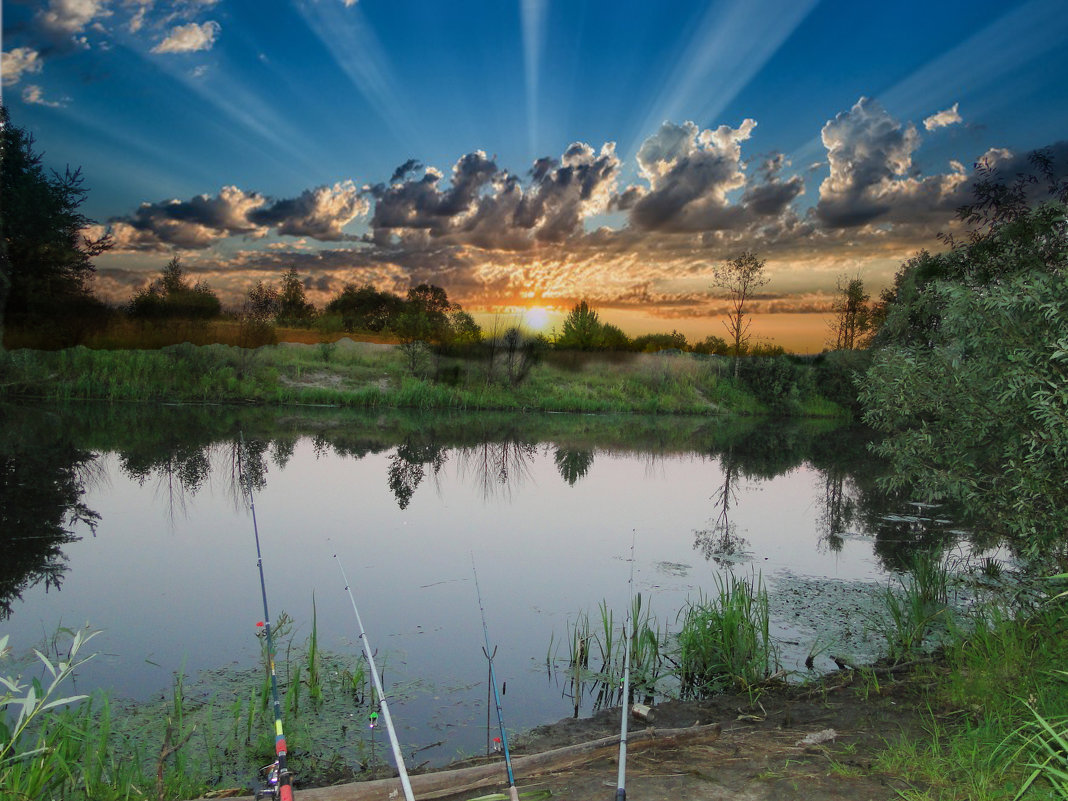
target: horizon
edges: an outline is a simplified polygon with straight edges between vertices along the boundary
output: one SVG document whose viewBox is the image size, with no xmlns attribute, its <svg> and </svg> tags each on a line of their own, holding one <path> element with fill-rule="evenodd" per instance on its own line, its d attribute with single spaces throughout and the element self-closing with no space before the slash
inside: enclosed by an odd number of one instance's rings
<svg viewBox="0 0 1068 801">
<path fill-rule="evenodd" d="M 860 276 L 873 299 L 919 249 L 942 250 L 939 232 L 960 233 L 955 211 L 968 202 L 979 161 L 1010 177 L 1027 168 L 1028 153 L 1047 148 L 1059 176 L 1068 173 L 1068 18 L 1055 0 L 858 6 L 842 1 L 762 2 L 681 0 L 666 10 L 637 3 L 455 0 L 447 4 L 342 0 L 300 0 L 264 10 L 225 0 L 50 1 L 41 7 L 3 0 L 3 100 L 16 124 L 31 131 L 48 167 L 82 166 L 89 192 L 83 211 L 116 238 L 116 248 L 96 259 L 98 296 L 122 303 L 179 254 L 185 269 L 231 305 L 258 280 L 275 282 L 290 265 L 301 273 L 310 300 L 320 307 L 346 283 L 369 284 L 401 295 L 418 283 L 437 284 L 479 320 L 539 307 L 549 328 L 582 298 L 630 336 L 679 330 L 692 342 L 722 333 L 723 302 L 712 294 L 711 267 L 749 249 L 765 260 L 770 283 L 753 304 L 753 336 L 798 352 L 821 350 L 837 280 Z"/>
</svg>

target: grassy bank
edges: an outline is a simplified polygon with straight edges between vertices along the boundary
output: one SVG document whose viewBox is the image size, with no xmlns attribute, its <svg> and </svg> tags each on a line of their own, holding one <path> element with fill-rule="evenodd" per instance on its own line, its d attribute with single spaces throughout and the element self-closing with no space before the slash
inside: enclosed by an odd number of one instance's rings
<svg viewBox="0 0 1068 801">
<path fill-rule="evenodd" d="M 0 397 L 27 397 L 57 400 L 161 401 L 202 403 L 317 404 L 372 408 L 391 408 L 715 415 L 719 414 L 832 417 L 848 416 L 848 399 L 831 390 L 848 383 L 852 368 L 846 363 L 832 370 L 783 357 L 746 359 L 737 377 L 732 359 L 683 353 L 593 355 L 574 352 L 553 352 L 518 380 L 507 364 L 485 358 L 444 357 L 427 350 L 345 340 L 311 345 L 288 343 L 251 349 L 219 344 L 199 346 L 187 343 L 155 350 L 102 350 L 80 347 L 58 351 L 13 350 L 0 355 Z"/>
<path fill-rule="evenodd" d="M 1047 580 L 1022 584 L 984 566 L 955 575 L 931 561 L 917 564 L 886 591 L 880 613 L 867 623 L 883 634 L 889 657 L 877 665 L 850 665 L 846 673 L 807 679 L 810 692 L 824 692 L 827 704 L 842 704 L 842 695 L 831 695 L 845 680 L 865 689 L 861 697 L 918 698 L 925 734 L 903 737 L 886 730 L 885 747 L 870 757 L 865 772 L 891 780 L 900 797 L 914 801 L 997 801 L 1068 798 L 1065 782 L 1068 686 L 1062 669 L 1068 659 L 1063 584 Z M 212 690 L 176 677 L 170 699 L 119 710 L 104 696 L 65 698 L 72 704 L 48 707 L 63 696 L 74 669 L 85 659 L 86 633 L 62 632 L 36 657 L 58 675 L 30 692 L 28 680 L 7 676 L 1 707 L 8 707 L 0 760 L 0 786 L 5 798 L 115 799 L 137 797 L 178 799 L 242 784 L 272 758 L 272 727 L 264 669 L 220 674 Z M 768 606 L 759 580 L 732 579 L 679 612 L 671 625 L 660 625 L 647 605 L 635 598 L 631 676 L 635 694 L 702 699 L 733 688 L 748 694 L 753 711 L 774 706 L 778 675 L 774 642 L 768 638 Z M 342 745 L 337 742 L 336 720 L 350 718 L 353 705 L 367 713 L 373 708 L 362 658 L 333 656 L 318 649 L 313 614 L 311 634 L 305 642 L 294 642 L 286 615 L 279 616 L 282 693 L 288 739 L 302 744 L 293 763 L 306 786 L 352 779 L 353 751 L 366 779 L 385 769 L 386 743 L 370 748 L 351 731 Z M 603 696 L 603 706 L 617 706 L 624 651 L 623 619 L 602 604 L 598 619 L 569 628 L 565 657 L 547 656 L 565 676 Z M 960 583 L 967 583 L 978 601 L 961 608 L 949 602 Z M 857 761 L 840 762 L 827 750 L 828 770 L 855 776 Z"/>
</svg>

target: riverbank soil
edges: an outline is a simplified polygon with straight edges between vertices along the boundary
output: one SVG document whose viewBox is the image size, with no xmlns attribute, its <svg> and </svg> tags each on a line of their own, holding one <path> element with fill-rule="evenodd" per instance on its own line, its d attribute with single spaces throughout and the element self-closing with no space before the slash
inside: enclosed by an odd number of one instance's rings
<svg viewBox="0 0 1068 801">
<path fill-rule="evenodd" d="M 898 790 L 927 788 L 914 779 L 882 772 L 876 766 L 889 741 L 930 739 L 924 727 L 929 701 L 926 689 L 937 683 L 929 667 L 917 674 L 900 667 L 842 671 L 803 686 L 776 682 L 747 693 L 726 693 L 702 702 L 671 702 L 653 707 L 649 721 L 629 718 L 625 789 L 630 801 L 888 801 L 901 798 Z M 616 797 L 619 757 L 620 711 L 617 707 L 583 719 L 567 719 L 535 729 L 509 743 L 519 794 L 549 791 L 554 801 L 598 801 Z M 411 781 L 417 800 L 466 801 L 507 790 L 506 772 L 501 755 L 458 761 L 442 771 L 413 771 Z M 395 778 L 314 788 L 297 787 L 297 797 L 306 801 L 365 801 L 403 798 L 399 781 Z"/>
<path fill-rule="evenodd" d="M 626 795 L 635 801 L 740 800 L 859 801 L 900 798 L 895 788 L 905 789 L 905 782 L 874 772 L 873 763 L 890 738 L 907 737 L 924 738 L 920 709 L 926 708 L 917 681 L 845 671 L 811 686 L 784 685 L 758 694 L 725 694 L 702 703 L 669 703 L 654 708 L 652 728 L 676 731 L 699 726 L 691 739 L 683 734 L 645 740 L 636 739 L 651 725 L 631 717 L 626 766 Z M 617 782 L 619 747 L 615 744 L 591 753 L 577 764 L 531 776 L 515 775 L 520 790 L 548 789 L 558 801 L 586 801 L 613 798 Z M 513 747 L 516 757 L 619 734 L 620 721 L 618 708 L 587 719 L 565 721 L 534 730 Z M 474 798 L 479 792 L 445 796 L 452 801 Z"/>
</svg>

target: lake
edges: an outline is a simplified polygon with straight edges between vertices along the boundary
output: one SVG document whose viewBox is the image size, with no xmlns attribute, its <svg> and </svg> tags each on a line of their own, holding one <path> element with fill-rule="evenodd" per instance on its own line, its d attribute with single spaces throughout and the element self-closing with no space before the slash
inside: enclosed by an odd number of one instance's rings
<svg viewBox="0 0 1068 801">
<path fill-rule="evenodd" d="M 559 664 L 566 661 L 569 629 L 583 612 L 597 622 L 602 601 L 621 623 L 633 592 L 640 592 L 661 627 L 671 630 L 686 602 L 712 593 L 728 573 L 761 581 L 768 590 L 781 666 L 799 677 L 812 653 L 816 672 L 834 669 L 833 653 L 861 660 L 877 656 L 882 645 L 867 627 L 872 590 L 885 586 L 912 548 L 958 536 L 950 521 L 876 487 L 882 466 L 868 454 L 866 432 L 828 422 L 575 415 L 426 415 L 314 409 L 153 406 L 5 406 L 2 413 L 0 512 L 5 560 L 0 572 L 1 629 L 21 651 L 47 641 L 60 626 L 102 629 L 92 644 L 101 654 L 80 672 L 78 691 L 103 688 L 122 700 L 149 702 L 168 696 L 178 671 L 196 693 L 248 699 L 261 659 L 256 623 L 263 619 L 252 515 L 236 477 L 238 442 L 252 492 L 272 620 L 291 617 L 293 627 L 280 633 L 280 662 L 299 663 L 314 624 L 327 670 L 339 675 L 361 659 L 356 620 L 339 568 L 342 563 L 385 683 L 401 741 L 422 760 L 438 764 L 485 748 L 488 666 L 474 570 L 477 574 L 508 729 L 517 732 L 576 713 L 569 682 Z M 366 711 L 352 703 L 344 714 L 360 722 Z M 579 715 L 593 711 L 591 693 L 581 699 Z"/>
</svg>

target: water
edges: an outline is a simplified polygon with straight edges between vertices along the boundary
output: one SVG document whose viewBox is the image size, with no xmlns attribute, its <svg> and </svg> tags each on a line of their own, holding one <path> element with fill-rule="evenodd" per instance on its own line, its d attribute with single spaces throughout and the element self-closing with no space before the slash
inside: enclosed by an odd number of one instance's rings
<svg viewBox="0 0 1068 801">
<path fill-rule="evenodd" d="M 605 601 L 621 622 L 629 601 L 630 547 L 635 544 L 634 586 L 669 629 L 687 600 L 712 591 L 724 572 L 761 577 L 770 590 L 783 667 L 801 672 L 808 652 L 820 649 L 816 669 L 831 669 L 829 653 L 874 654 L 879 647 L 865 632 L 866 589 L 880 586 L 913 543 L 949 535 L 951 527 L 878 492 L 864 433 L 823 424 L 777 424 L 743 421 L 545 416 L 422 417 L 315 410 L 303 412 L 230 408 L 101 408 L 5 408 L 0 454 L 7 469 L 0 496 L 6 557 L 0 581 L 11 612 L 0 628 L 21 649 L 47 640 L 58 627 L 88 624 L 105 632 L 92 642 L 102 654 L 81 672 L 78 690 L 106 688 L 119 698 L 145 701 L 169 694 L 174 672 L 247 671 L 259 663 L 256 623 L 263 618 L 252 519 L 234 477 L 238 431 L 246 437 L 270 608 L 275 620 L 283 610 L 296 621 L 291 644 L 299 652 L 310 634 L 314 596 L 320 647 L 357 661 L 357 625 L 334 554 L 343 564 L 392 699 L 390 705 L 402 742 L 434 763 L 481 750 L 485 741 L 487 663 L 471 561 L 475 561 L 509 729 L 522 730 L 573 714 L 567 680 L 545 665 L 553 641 L 561 648 L 571 621 Z"/>
</svg>

